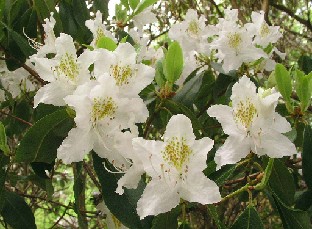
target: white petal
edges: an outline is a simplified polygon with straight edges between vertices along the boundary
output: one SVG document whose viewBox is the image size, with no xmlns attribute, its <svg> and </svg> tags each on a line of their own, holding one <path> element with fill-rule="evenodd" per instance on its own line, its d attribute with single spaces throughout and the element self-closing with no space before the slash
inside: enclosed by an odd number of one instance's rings
<svg viewBox="0 0 312 229">
<path fill-rule="evenodd" d="M 34 107 L 37 107 L 39 103 L 51 104 L 57 106 L 62 106 L 66 105 L 64 99 L 70 92 L 63 87 L 57 82 L 54 82 L 47 84 L 40 88 L 37 92 L 34 98 Z"/>
<path fill-rule="evenodd" d="M 74 128 L 68 133 L 68 134 L 67 138 L 63 141 L 62 145 L 58 148 L 57 153 L 57 158 L 62 159 L 63 163 L 68 164 L 74 162 L 78 162 L 83 160 L 84 156 L 92 150 L 93 145 L 93 141 L 92 136 L 89 132 L 82 129 Z"/>
<path fill-rule="evenodd" d="M 138 202 L 137 209 L 138 214 L 141 219 L 149 215 L 157 215 L 161 213 L 167 212 L 178 205 L 180 201 L 180 197 L 176 190 L 169 187 L 164 181 L 153 180 L 149 183 L 148 183 L 141 197 Z"/>
<path fill-rule="evenodd" d="M 276 112 L 275 112 L 273 124 L 273 126 L 271 126 L 271 128 L 281 133 L 286 133 L 290 131 L 291 131 L 291 126 L 290 124 L 285 117 L 283 117 L 279 114 Z"/>
<path fill-rule="evenodd" d="M 164 134 L 164 138 L 165 140 L 170 139 L 174 137 L 176 137 L 180 139 L 183 137 L 186 141 L 188 145 L 193 145 L 195 138 L 195 134 L 194 136 L 191 120 L 183 114 L 180 114 L 172 116 L 167 125 L 166 130 Z"/>
<path fill-rule="evenodd" d="M 134 163 L 118 181 L 118 186 L 116 190 L 116 194 L 117 192 L 120 196 L 121 195 L 124 193 L 123 187 L 125 187 L 129 189 L 136 189 L 143 173 L 144 173 L 143 165 L 141 164 L 137 165 L 135 164 Z"/>
<path fill-rule="evenodd" d="M 238 129 L 233 117 L 233 110 L 231 107 L 224 105 L 214 105 L 210 107 L 209 107 L 207 111 L 208 115 L 212 117 L 215 117 L 222 126 L 224 133 L 228 134 L 229 135 L 237 135 L 239 130 L 240 129 Z"/>
<path fill-rule="evenodd" d="M 249 138 L 233 136 L 229 136 L 226 140 L 224 144 L 217 151 L 215 157 L 215 161 L 217 165 L 217 169 L 220 169 L 222 165 L 230 164 L 234 164 L 240 160 L 241 159 L 246 157 L 249 153 L 251 149 L 250 144 L 250 140 Z"/>
<path fill-rule="evenodd" d="M 182 199 L 192 202 L 197 202 L 205 205 L 206 204 L 210 204 L 219 202 L 221 200 L 221 196 L 219 191 L 219 187 L 216 184 L 216 183 L 210 180 L 201 172 L 200 173 L 189 176 L 184 184 L 183 183 L 182 189 L 180 193 Z"/>
<path fill-rule="evenodd" d="M 277 131 L 271 130 L 261 136 L 261 142 L 259 147 L 257 147 L 257 154 L 260 155 L 267 155 L 272 158 L 280 158 L 284 156 L 291 156 L 297 153 L 295 145 L 285 136 Z"/>
</svg>

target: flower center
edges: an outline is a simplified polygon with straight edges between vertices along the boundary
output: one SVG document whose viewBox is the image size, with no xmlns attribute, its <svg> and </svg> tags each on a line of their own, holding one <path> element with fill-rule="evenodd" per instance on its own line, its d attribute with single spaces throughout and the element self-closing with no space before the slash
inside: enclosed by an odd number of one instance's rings
<svg viewBox="0 0 312 229">
<path fill-rule="evenodd" d="M 113 97 L 107 97 L 105 98 L 94 98 L 93 100 L 93 104 L 91 116 L 91 121 L 93 124 L 93 126 L 96 125 L 97 121 L 99 121 L 107 117 L 108 118 L 111 120 L 115 118 L 114 116 L 118 107 L 112 98 Z"/>
<path fill-rule="evenodd" d="M 234 49 L 238 49 L 242 42 L 242 38 L 240 33 L 234 32 L 236 33 L 230 33 L 228 36 L 228 43 L 230 47 Z"/>
<path fill-rule="evenodd" d="M 95 39 L 95 44 L 97 44 L 100 38 L 104 36 L 105 36 L 103 29 L 99 28 L 96 30 Z"/>
<path fill-rule="evenodd" d="M 266 23 L 262 23 L 261 27 L 260 28 L 260 36 L 263 37 L 267 37 L 268 36 L 270 32 L 269 27 Z"/>
<path fill-rule="evenodd" d="M 125 84 L 129 84 L 129 80 L 133 75 L 133 71 L 130 67 L 129 65 L 123 66 L 115 65 L 111 65 L 110 68 L 110 75 L 114 77 L 117 86 L 121 86 Z"/>
<path fill-rule="evenodd" d="M 183 164 L 189 160 L 189 156 L 191 155 L 192 151 L 188 145 L 187 146 L 186 141 L 183 137 L 180 142 L 177 137 L 174 137 L 169 140 L 168 141 L 164 151 L 161 152 L 163 157 L 169 164 L 174 166 L 178 171 L 181 171 L 182 169 Z"/>
<path fill-rule="evenodd" d="M 251 103 L 250 99 L 245 100 L 247 101 L 240 101 L 236 108 L 234 112 L 234 118 L 236 122 L 240 122 L 245 128 L 249 128 L 254 118 L 257 114 L 257 112 L 256 108 L 253 103 Z"/>
<path fill-rule="evenodd" d="M 196 20 L 192 20 L 189 24 L 187 30 L 188 34 L 192 37 L 197 37 L 199 35 L 200 29 L 197 21 Z"/>
<path fill-rule="evenodd" d="M 62 57 L 59 65 L 55 67 L 56 72 L 59 77 L 63 77 L 62 76 L 70 80 L 71 81 L 75 81 L 79 73 L 79 68 L 77 64 L 76 59 L 72 54 L 66 53 L 62 56 Z"/>
</svg>

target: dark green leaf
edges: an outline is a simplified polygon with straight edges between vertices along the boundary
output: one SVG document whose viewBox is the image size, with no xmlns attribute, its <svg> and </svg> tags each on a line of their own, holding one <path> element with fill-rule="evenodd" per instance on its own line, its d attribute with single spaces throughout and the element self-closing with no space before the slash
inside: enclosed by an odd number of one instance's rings
<svg viewBox="0 0 312 229">
<path fill-rule="evenodd" d="M 311 189 L 312 191 L 312 129 L 310 125 L 307 125 L 305 128 L 304 133 L 304 137 L 302 153 L 302 162 L 303 176 L 306 183 L 310 190 Z"/>
<path fill-rule="evenodd" d="M 73 168 L 74 170 L 74 187 L 73 185 L 75 201 L 74 209 L 78 217 L 79 228 L 84 229 L 88 228 L 88 220 L 87 222 L 86 215 L 81 211 L 86 209 L 85 208 L 85 186 L 86 178 L 84 173 L 82 172 L 84 171 L 83 167 L 82 162 L 79 162 L 75 163 Z"/>
<path fill-rule="evenodd" d="M 108 16 L 109 12 L 108 10 L 108 6 L 109 0 L 94 0 L 93 3 L 94 10 L 95 12 L 99 10 L 102 14 L 103 16 L 103 20 L 106 20 Z"/>
<path fill-rule="evenodd" d="M 211 204 L 209 204 L 208 206 L 207 204 L 207 209 L 209 214 L 214 221 L 218 229 L 223 229 L 227 228 L 225 226 L 220 219 L 217 211 L 217 207 Z"/>
<path fill-rule="evenodd" d="M 35 174 L 40 177 L 45 179 L 49 179 L 49 178 L 46 173 L 46 171 L 52 172 L 50 171 L 53 169 L 54 165 L 54 163 L 50 164 L 49 163 L 37 162 L 33 162 L 31 163 L 30 164 Z"/>
<path fill-rule="evenodd" d="M 222 74 L 219 74 L 215 82 L 215 84 L 213 88 L 213 96 L 215 99 L 225 94 L 229 85 L 237 80 L 237 78 L 229 75 L 224 74 L 220 73 Z"/>
<path fill-rule="evenodd" d="M 284 229 L 311 229 L 312 227 L 310 220 L 310 218 L 307 212 L 291 208 L 287 206 L 275 195 L 273 195 L 274 201 L 277 207 L 283 223 Z"/>
<path fill-rule="evenodd" d="M 121 175 L 119 174 L 109 172 L 103 167 L 103 162 L 105 162 L 107 168 L 114 171 L 114 168 L 105 160 L 101 158 L 95 153 L 93 153 L 93 162 L 94 168 L 101 184 L 103 198 L 105 203 L 114 216 L 119 220 L 126 226 L 132 229 L 147 228 L 151 228 L 151 225 L 149 225 L 150 218 L 148 217 L 143 220 L 145 221 L 140 221 L 138 214 L 137 216 L 136 208 L 137 202 L 141 196 L 145 187 L 144 182 L 140 182 L 138 187 L 136 190 L 130 189 L 125 189 L 124 195 L 118 195 L 115 191 L 117 187 L 117 181 L 120 179 Z"/>
<path fill-rule="evenodd" d="M 5 194 L 5 201 L 1 214 L 5 222 L 15 229 L 33 229 L 37 228 L 35 223 L 35 219 L 33 214 L 30 208 L 24 200 L 23 198 L 16 194 L 11 192 L 6 191 Z"/>
<path fill-rule="evenodd" d="M 157 62 L 156 65 L 155 80 L 157 84 L 159 87 L 163 87 L 165 85 L 166 81 L 166 79 L 163 72 L 163 65 L 161 60 Z"/>
<path fill-rule="evenodd" d="M 235 170 L 235 165 L 224 165 L 226 166 L 222 166 L 221 169 L 209 175 L 209 177 L 211 180 L 215 181 L 218 186 L 222 186 L 232 175 Z"/>
<path fill-rule="evenodd" d="M 172 43 L 171 43 L 168 49 L 168 51 L 163 62 L 163 72 L 166 78 L 169 82 L 174 83 L 180 76 L 182 72 L 183 68 L 183 53 L 181 47 L 178 42 L 174 42 Z"/>
<path fill-rule="evenodd" d="M 231 229 L 264 229 L 263 223 L 262 222 L 256 210 L 253 206 L 248 206 L 244 211 L 238 218 L 231 227 Z"/>
<path fill-rule="evenodd" d="M 42 162 L 51 163 L 55 158 L 56 151 L 52 154 L 47 152 L 51 148 L 49 147 L 55 146 L 55 143 L 61 141 L 58 137 L 53 135 L 51 131 L 56 127 L 62 122 L 68 118 L 68 113 L 67 115 L 66 109 L 62 109 L 44 117 L 34 124 L 26 133 L 24 137 L 21 141 L 20 145 L 17 150 L 15 160 L 18 162 Z"/>
<path fill-rule="evenodd" d="M 176 207 L 169 212 L 160 214 L 154 218 L 153 223 L 152 229 L 166 228 L 167 229 L 174 229 L 178 227 L 178 216 L 180 215 L 181 209 L 180 207 Z"/>
<path fill-rule="evenodd" d="M 6 176 L 6 172 L 1 166 L 0 168 L 0 212 L 1 212 L 5 202 L 5 184 Z"/>
<path fill-rule="evenodd" d="M 310 56 L 301 56 L 299 59 L 298 63 L 301 70 L 305 72 L 305 74 L 309 74 L 312 70 L 312 57 Z"/>
<path fill-rule="evenodd" d="M 55 7 L 54 2 L 53 0 L 34 0 L 34 6 L 39 16 L 41 24 L 42 23 L 43 23 L 45 18 L 50 18 L 50 12 L 53 12 Z"/>
<path fill-rule="evenodd" d="M 269 184 L 272 190 L 281 200 L 282 201 L 289 206 L 294 205 L 295 186 L 292 174 L 290 173 L 288 169 L 282 161 L 278 159 L 275 159 L 273 165 L 272 172 L 269 179 Z"/>
<path fill-rule="evenodd" d="M 303 192 L 297 197 L 295 205 L 295 208 L 298 209 L 306 211 L 307 210 L 312 206 L 312 191 L 310 190 L 306 190 L 308 191 Z"/>
</svg>

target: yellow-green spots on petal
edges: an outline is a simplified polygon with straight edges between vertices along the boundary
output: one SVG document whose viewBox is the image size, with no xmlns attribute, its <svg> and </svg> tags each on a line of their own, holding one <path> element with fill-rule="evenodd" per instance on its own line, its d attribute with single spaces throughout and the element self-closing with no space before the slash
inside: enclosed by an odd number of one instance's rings
<svg viewBox="0 0 312 229">
<path fill-rule="evenodd" d="M 201 29 L 200 28 L 197 21 L 196 20 L 192 20 L 188 25 L 187 32 L 191 37 L 197 37 L 199 34 Z"/>
<path fill-rule="evenodd" d="M 62 57 L 58 66 L 55 68 L 57 75 L 59 78 L 64 77 L 68 80 L 72 81 L 76 81 L 76 79 L 79 73 L 79 69 L 78 65 L 76 61 L 76 57 L 73 54 L 65 53 Z"/>
<path fill-rule="evenodd" d="M 240 33 L 234 32 L 236 33 L 230 33 L 228 36 L 228 43 L 231 48 L 238 49 L 240 46 L 242 42 L 242 38 Z"/>
<path fill-rule="evenodd" d="M 245 128 L 249 128 L 250 127 L 255 116 L 257 116 L 257 110 L 255 106 L 250 100 L 251 99 L 248 99 L 244 101 L 240 101 L 234 111 L 234 118 L 236 122 L 240 122 Z"/>
<path fill-rule="evenodd" d="M 260 32 L 259 32 L 261 37 L 266 37 L 270 34 L 270 30 L 268 25 L 266 24 L 268 23 L 262 23 L 261 27 L 260 28 Z"/>
<path fill-rule="evenodd" d="M 121 86 L 127 84 L 129 84 L 129 79 L 133 77 L 133 69 L 128 65 L 124 66 L 116 65 L 111 65 L 110 68 L 110 75 L 115 79 L 116 83 L 117 86 Z"/>
<path fill-rule="evenodd" d="M 96 31 L 95 36 L 94 40 L 95 38 L 95 44 L 97 44 L 97 43 L 101 37 L 105 36 L 104 32 L 102 28 L 98 28 Z"/>
<path fill-rule="evenodd" d="M 97 122 L 105 118 L 114 119 L 114 116 L 118 107 L 117 105 L 112 98 L 113 97 L 108 97 L 104 98 L 94 98 L 93 101 L 92 111 L 91 116 L 91 120 L 94 126 Z"/>
<path fill-rule="evenodd" d="M 161 152 L 164 159 L 166 161 L 171 165 L 175 167 L 178 171 L 181 171 L 183 166 L 187 161 L 188 163 L 189 158 L 192 153 L 192 151 L 190 147 L 186 144 L 186 140 L 184 138 L 180 139 L 176 138 L 178 137 L 174 137 L 168 140 L 164 150 Z"/>
</svg>

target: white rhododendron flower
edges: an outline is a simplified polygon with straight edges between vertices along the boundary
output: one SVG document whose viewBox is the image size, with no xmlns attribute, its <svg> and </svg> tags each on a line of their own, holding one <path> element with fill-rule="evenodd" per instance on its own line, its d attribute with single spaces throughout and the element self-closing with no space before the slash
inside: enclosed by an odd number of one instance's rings
<svg viewBox="0 0 312 229">
<path fill-rule="evenodd" d="M 30 74 L 24 69 L 22 68 L 18 68 L 18 69 L 14 71 L 9 71 L 6 67 L 1 69 L 0 76 L 0 80 L 2 87 L 10 93 L 14 99 L 20 96 L 22 92 L 26 92 L 35 91 L 36 87 L 36 84 L 29 79 Z"/>
<path fill-rule="evenodd" d="M 53 59 L 34 57 L 33 59 L 36 70 L 43 80 L 49 82 L 49 83 L 40 88 L 34 98 L 34 108 L 40 103 L 51 104 L 57 106 L 61 106 L 65 105 L 64 98 L 68 95 L 72 94 L 77 87 L 90 79 L 89 67 L 94 61 L 93 55 L 90 51 L 86 51 L 77 58 L 76 51 L 72 37 L 69 35 L 61 33 L 60 37 L 57 38 L 55 42 L 56 51 L 56 55 Z"/>
<path fill-rule="evenodd" d="M 155 73 L 155 69 L 149 66 L 142 64 L 137 64 L 136 61 L 137 54 L 133 46 L 128 43 L 123 43 L 118 46 L 114 52 L 109 51 L 104 49 L 98 50 L 98 54 L 94 63 L 94 74 L 96 78 L 105 75 L 111 78 L 111 79 L 118 87 L 121 95 L 125 97 L 132 98 L 138 98 L 139 92 L 152 82 L 154 78 Z"/>
<path fill-rule="evenodd" d="M 143 33 L 143 28 L 145 25 L 153 23 L 158 21 L 157 20 L 156 16 L 152 11 L 151 13 L 152 6 L 145 8 L 141 13 L 140 13 L 134 16 L 133 19 L 133 23 L 136 28 L 142 33 Z"/>
<path fill-rule="evenodd" d="M 219 62 L 223 61 L 223 68 L 225 72 L 229 72 L 229 71 L 238 69 L 242 64 L 242 63 L 246 63 L 254 61 L 263 57 L 267 57 L 267 54 L 261 49 L 254 46 L 252 42 L 253 35 L 247 32 L 245 27 L 238 28 L 240 27 L 235 28 L 229 27 L 230 28 L 220 31 L 218 34 L 219 37 L 211 43 L 211 48 L 217 50 L 216 57 L 218 58 Z"/>
<path fill-rule="evenodd" d="M 74 94 L 68 96 L 64 99 L 69 106 L 73 107 L 76 113 L 75 122 L 77 127 L 71 130 L 67 137 L 57 151 L 58 158 L 62 159 L 64 163 L 68 163 L 81 161 L 87 153 L 93 149 L 99 156 L 106 158 L 117 168 L 124 169 L 127 164 L 127 160 L 118 152 L 116 144 L 125 144 L 128 140 L 122 141 L 123 135 L 118 133 L 129 128 L 134 134 L 138 130 L 134 123 L 141 123 L 145 122 L 148 115 L 148 111 L 142 99 L 138 98 L 120 98 L 118 88 L 110 78 L 106 77 L 100 77 L 99 82 L 91 81 L 78 87 Z M 117 139 L 115 139 L 115 134 L 119 134 Z M 128 137 L 124 135 L 126 139 Z"/>
<path fill-rule="evenodd" d="M 275 43 L 279 40 L 278 39 L 282 37 L 282 35 L 279 31 L 280 26 L 269 26 L 266 22 L 264 18 L 264 12 L 260 10 L 260 13 L 254 12 L 253 11 L 251 16 L 253 23 L 246 23 L 247 31 L 252 34 L 255 34 L 255 37 L 253 43 L 265 47 L 271 43 Z"/>
<path fill-rule="evenodd" d="M 276 92 L 259 90 L 257 94 L 255 85 L 248 77 L 244 76 L 232 87 L 232 107 L 221 105 L 213 105 L 208 110 L 208 115 L 215 118 L 221 123 L 224 133 L 229 135 L 224 144 L 216 151 L 215 160 L 217 164 L 217 169 L 226 164 L 233 164 L 246 157 L 251 151 L 259 156 L 266 155 L 272 158 L 279 158 L 285 156 L 290 156 L 296 153 L 296 149 L 293 143 L 287 137 L 282 134 L 291 130 L 291 126 L 284 117 L 280 116 L 275 110 L 280 94 Z"/>
<path fill-rule="evenodd" d="M 102 13 L 99 11 L 96 12 L 96 16 L 93 20 L 91 19 L 86 21 L 85 24 L 88 29 L 92 32 L 93 36 L 93 40 L 90 45 L 94 47 L 95 47 L 99 39 L 100 38 L 104 36 L 108 37 L 116 41 L 116 40 L 111 32 L 107 30 L 105 25 L 103 21 L 102 20 Z"/>
<path fill-rule="evenodd" d="M 164 136 L 164 141 L 145 140 L 142 138 L 133 138 L 133 146 L 138 156 L 142 158 L 143 167 L 146 172 L 152 179 L 147 185 L 137 206 L 137 212 L 141 219 L 149 215 L 155 215 L 169 211 L 180 203 L 180 198 L 192 202 L 197 202 L 203 204 L 209 204 L 219 202 L 221 199 L 218 186 L 204 175 L 202 171 L 206 168 L 207 153 L 213 146 L 213 141 L 207 137 L 196 141 L 191 122 L 186 116 L 180 114 L 172 117 L 169 121 Z"/>
<path fill-rule="evenodd" d="M 108 229 L 129 229 L 121 223 L 110 211 L 107 207 L 103 200 L 102 202 L 97 205 L 96 208 L 97 210 L 102 212 L 102 213 L 106 215 L 105 222 Z"/>
<path fill-rule="evenodd" d="M 201 53 L 209 53 L 209 44 L 207 40 L 208 37 L 213 35 L 214 33 L 213 27 L 209 27 L 205 25 L 205 17 L 203 14 L 199 19 L 196 10 L 190 9 L 186 12 L 185 20 L 178 24 L 174 24 L 169 31 L 169 36 L 170 38 L 179 42 L 183 50 L 183 52 L 187 53 L 191 51 L 195 51 Z"/>
</svg>

